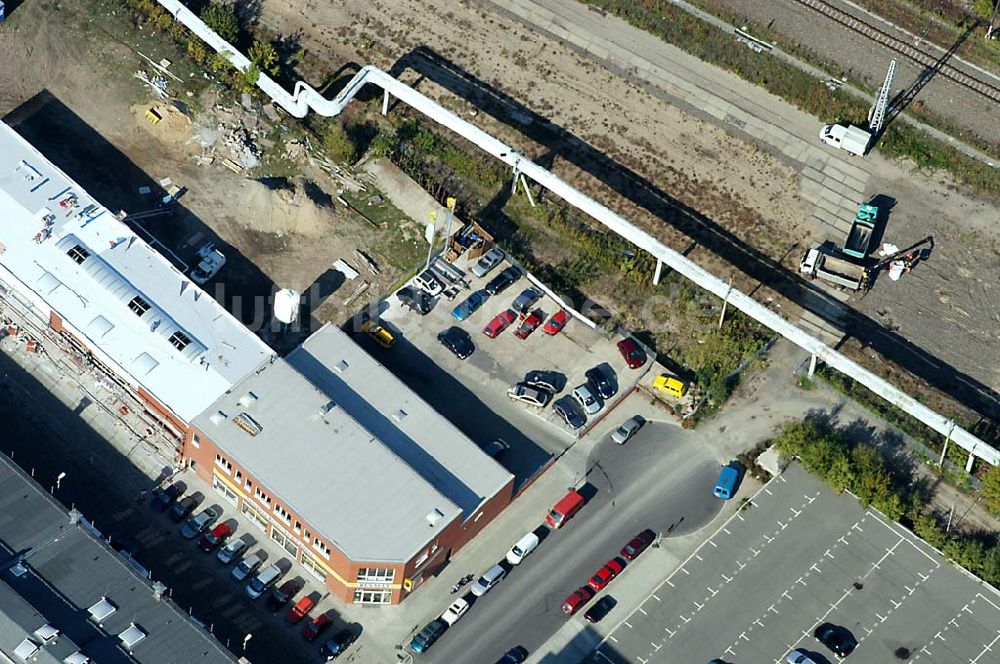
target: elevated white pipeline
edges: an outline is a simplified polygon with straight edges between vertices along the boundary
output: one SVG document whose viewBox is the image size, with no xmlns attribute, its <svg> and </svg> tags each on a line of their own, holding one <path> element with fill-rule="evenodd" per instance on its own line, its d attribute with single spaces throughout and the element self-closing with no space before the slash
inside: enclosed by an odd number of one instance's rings
<svg viewBox="0 0 1000 664">
<path fill-rule="evenodd" d="M 263 73 L 259 77 L 256 85 L 275 102 L 295 117 L 303 117 L 311 110 L 323 116 L 337 116 L 367 83 L 371 83 L 479 147 L 539 184 L 700 286 L 716 295 L 789 340 L 828 365 L 842 372 L 966 450 L 993 465 L 1000 465 L 1000 452 L 985 442 L 817 339 L 673 250 L 611 210 L 569 185 L 547 170 L 525 158 L 514 149 L 454 114 L 412 88 L 374 66 L 364 66 L 334 99 L 330 100 L 302 81 L 297 82 L 292 95 Z M 208 27 L 178 0 L 157 0 L 177 19 L 219 53 L 225 53 L 236 67 L 245 72 L 250 66 L 250 61 Z"/>
</svg>

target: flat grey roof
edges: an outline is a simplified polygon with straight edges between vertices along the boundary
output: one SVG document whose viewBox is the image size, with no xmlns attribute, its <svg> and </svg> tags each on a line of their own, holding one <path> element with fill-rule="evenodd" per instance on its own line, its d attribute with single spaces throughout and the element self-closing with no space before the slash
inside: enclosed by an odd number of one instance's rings
<svg viewBox="0 0 1000 664">
<path fill-rule="evenodd" d="M 328 324 L 311 336 L 286 359 L 331 399 L 339 404 L 428 482 L 462 509 L 464 520 L 473 519 L 483 503 L 493 497 L 512 481 L 513 475 L 489 457 L 467 436 L 358 345 L 341 328 Z"/>
<path fill-rule="evenodd" d="M 247 469 L 275 500 L 299 514 L 319 533 L 353 561 L 406 562 L 461 513 L 461 508 L 412 469 L 377 434 L 360 424 L 352 407 L 330 399 L 285 360 L 277 359 L 224 395 L 192 422 L 228 457 Z M 245 414 L 260 428 L 254 436 L 232 420 Z M 436 514 L 433 524 L 427 517 Z"/>
<path fill-rule="evenodd" d="M 33 644 L 39 646 L 31 661 L 54 664 L 79 651 L 99 664 L 224 664 L 238 661 L 211 634 L 195 625 L 169 598 L 155 599 L 150 583 L 137 575 L 106 543 L 98 539 L 85 524 L 71 524 L 68 514 L 4 456 L 0 461 L 0 639 L 0 652 L 12 654 L 19 648 L 31 650 Z M 86 609 L 105 598 L 117 609 L 98 625 L 89 616 Z M 143 636 L 128 654 L 118 636 L 134 625 Z M 58 638 L 47 643 L 33 632 L 47 624 L 59 631 Z M 22 569 L 16 574 L 11 568 L 19 558 Z"/>
</svg>

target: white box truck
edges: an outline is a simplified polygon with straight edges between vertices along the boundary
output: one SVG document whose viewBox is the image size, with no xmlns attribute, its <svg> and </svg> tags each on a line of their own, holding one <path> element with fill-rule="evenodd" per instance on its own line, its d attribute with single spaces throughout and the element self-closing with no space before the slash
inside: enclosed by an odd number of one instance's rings
<svg viewBox="0 0 1000 664">
<path fill-rule="evenodd" d="M 863 157 L 872 138 L 870 133 L 858 127 L 832 124 L 822 127 L 819 136 L 822 141 L 831 146 L 845 150 L 852 154 Z"/>
</svg>

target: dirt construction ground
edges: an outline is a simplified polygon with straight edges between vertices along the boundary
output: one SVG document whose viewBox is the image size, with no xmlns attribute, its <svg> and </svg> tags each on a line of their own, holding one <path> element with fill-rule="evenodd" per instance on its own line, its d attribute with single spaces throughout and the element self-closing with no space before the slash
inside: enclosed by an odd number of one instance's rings
<svg viewBox="0 0 1000 664">
<path fill-rule="evenodd" d="M 727 237 L 794 271 L 805 244 L 820 237 L 808 221 L 812 205 L 802 197 L 799 170 L 748 142 L 633 85 L 568 48 L 492 11 L 490 5 L 473 1 L 434 3 L 424 0 L 262 0 L 260 24 L 280 35 L 295 35 L 307 54 L 304 70 L 318 81 L 350 62 L 395 67 L 407 81 L 418 77 L 406 64 L 422 58 L 413 51 L 422 46 L 492 89 L 513 97 L 575 138 L 544 152 L 521 135 L 518 117 L 499 122 L 479 112 L 473 121 L 524 148 L 534 158 L 657 234 L 704 266 L 764 299 L 774 294 L 735 268 L 679 214 L 665 221 L 629 202 L 596 177 L 568 163 L 565 150 L 586 142 L 689 209 L 697 210 Z M 200 242 L 218 236 L 239 254 L 226 280 L 258 299 L 277 287 L 305 288 L 323 283 L 335 258 L 350 258 L 355 245 L 383 241 L 372 229 L 342 222 L 343 216 L 320 208 L 302 216 L 289 198 L 214 165 L 197 166 L 199 127 L 150 127 L 140 111 L 149 101 L 149 91 L 130 76 L 145 63 L 118 38 L 87 26 L 115 21 L 113 17 L 93 18 L 88 12 L 99 0 L 31 1 L 21 4 L 0 28 L 0 115 L 45 92 L 58 101 L 64 116 L 91 129 L 95 141 L 104 140 L 149 179 L 168 177 L 188 190 L 182 201 L 191 218 L 171 226 L 151 221 L 150 231 L 166 236 L 189 257 Z M 995 202 L 964 193 L 941 176 L 931 176 L 874 155 L 865 162 L 872 172 L 867 194 L 882 193 L 897 200 L 890 219 L 891 240 L 902 246 L 934 234 L 932 256 L 898 283 L 883 278 L 870 296 L 849 302 L 867 320 L 882 322 L 892 334 L 903 365 L 907 356 L 934 367 L 928 377 L 948 390 L 942 376 L 955 372 L 974 385 L 980 411 L 989 411 L 1000 383 L 997 332 L 1000 315 L 993 276 L 1000 268 Z M 80 156 L 87 146 L 60 145 L 51 112 L 31 136 L 47 154 L 58 149 L 70 155 L 60 163 L 86 186 L 115 193 L 104 196 L 109 206 L 136 211 L 149 203 L 136 198 L 136 185 Z M 418 88 L 470 117 L 471 106 L 426 77 Z M 337 195 L 337 184 L 315 177 L 321 200 Z M 201 93 L 187 104 L 214 110 L 215 100 Z M 257 321 L 260 313 L 243 301 L 244 320 Z M 372 294 L 379 292 L 390 279 L 373 277 Z M 352 291 L 334 280 L 320 291 Z M 87 29 L 89 38 L 66 38 Z M 794 318 L 795 306 L 782 309 Z"/>
</svg>

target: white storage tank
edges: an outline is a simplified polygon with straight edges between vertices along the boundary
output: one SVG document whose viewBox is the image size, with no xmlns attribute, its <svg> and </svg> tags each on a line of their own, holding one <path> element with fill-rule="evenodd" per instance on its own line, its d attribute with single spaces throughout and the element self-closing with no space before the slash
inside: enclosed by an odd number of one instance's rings
<svg viewBox="0 0 1000 664">
<path fill-rule="evenodd" d="M 281 289 L 275 293 L 273 306 L 275 318 L 282 323 L 286 324 L 290 324 L 294 322 L 298 319 L 301 302 L 301 293 L 293 289 Z"/>
</svg>

